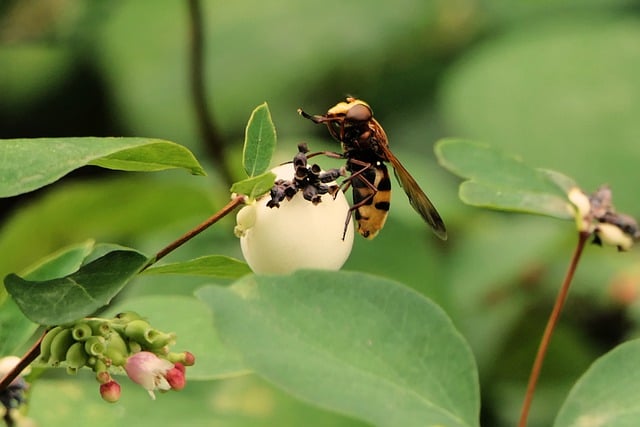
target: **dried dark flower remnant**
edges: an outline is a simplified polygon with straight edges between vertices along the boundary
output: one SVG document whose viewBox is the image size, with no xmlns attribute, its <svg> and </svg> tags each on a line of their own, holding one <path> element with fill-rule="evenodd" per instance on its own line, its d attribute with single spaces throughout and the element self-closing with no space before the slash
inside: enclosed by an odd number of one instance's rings
<svg viewBox="0 0 640 427">
<path fill-rule="evenodd" d="M 290 200 L 298 191 L 302 192 L 304 199 L 318 205 L 321 201 L 321 196 L 328 193 L 334 196 L 341 186 L 334 184 L 328 184 L 346 174 L 344 168 L 336 168 L 324 171 L 316 164 L 309 166 L 307 154 L 309 150 L 306 144 L 303 143 L 298 145 L 298 152 L 294 157 L 292 162 L 294 167 L 294 176 L 292 180 L 288 180 L 280 179 L 275 182 L 270 192 L 270 200 L 267 201 L 267 206 L 271 208 L 280 206 L 280 202 L 284 200 Z"/>
<path fill-rule="evenodd" d="M 569 192 L 569 198 L 578 209 L 576 220 L 579 231 L 593 234 L 594 238 L 593 243 L 600 245 L 605 244 L 617 247 L 619 251 L 625 251 L 630 249 L 636 240 L 640 240 L 640 228 L 634 218 L 626 214 L 616 212 L 612 200 L 612 191 L 607 185 L 599 187 L 593 194 L 588 196 L 581 190 L 576 187 Z"/>
</svg>

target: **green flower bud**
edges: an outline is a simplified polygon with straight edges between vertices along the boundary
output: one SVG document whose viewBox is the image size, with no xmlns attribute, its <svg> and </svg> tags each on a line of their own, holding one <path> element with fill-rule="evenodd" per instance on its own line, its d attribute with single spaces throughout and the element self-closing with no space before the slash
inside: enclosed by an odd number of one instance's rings
<svg viewBox="0 0 640 427">
<path fill-rule="evenodd" d="M 168 334 L 151 327 L 147 321 L 141 320 L 135 320 L 127 324 L 124 332 L 126 336 L 139 343 L 143 348 L 152 349 L 160 349 L 165 346 L 172 344 L 175 340 L 175 334 Z"/>
<path fill-rule="evenodd" d="M 84 342 L 84 348 L 87 354 L 91 356 L 96 356 L 98 357 L 103 355 L 106 349 L 106 341 L 104 337 L 100 336 L 92 336 Z"/>
<path fill-rule="evenodd" d="M 104 354 L 106 358 L 110 360 L 112 365 L 119 366 L 123 366 L 126 361 L 126 359 L 129 355 L 129 350 L 127 345 L 121 335 L 117 333 L 113 333 L 107 342 L 106 350 Z"/>
<path fill-rule="evenodd" d="M 132 339 L 142 344 L 147 340 L 147 335 L 152 329 L 150 325 L 147 321 L 141 319 L 137 319 L 130 322 L 125 326 L 124 332 L 127 337 Z"/>
<path fill-rule="evenodd" d="M 112 329 L 108 322 L 103 319 L 95 318 L 87 319 L 86 323 L 90 326 L 92 331 L 92 335 L 102 336 L 106 337 L 111 333 Z"/>
<path fill-rule="evenodd" d="M 77 322 L 72 329 L 72 335 L 75 341 L 84 341 L 93 335 L 92 329 L 88 323 L 84 322 Z"/>
<path fill-rule="evenodd" d="M 66 354 L 68 350 L 74 342 L 71 329 L 65 328 L 57 334 L 53 339 L 50 346 L 51 352 L 51 356 L 49 362 L 51 365 L 56 366 L 61 362 L 65 360 Z"/>
<path fill-rule="evenodd" d="M 70 346 L 66 354 L 66 360 L 68 367 L 77 369 L 81 368 L 86 365 L 89 357 L 85 351 L 84 343 L 80 342 L 76 342 Z"/>
<path fill-rule="evenodd" d="M 40 346 L 40 360 L 44 363 L 48 363 L 51 353 L 51 343 L 54 337 L 64 329 L 60 326 L 56 326 L 48 331 L 42 340 Z"/>
<path fill-rule="evenodd" d="M 97 360 L 94 366 L 93 365 L 93 369 L 96 374 L 96 378 L 99 382 L 103 383 L 109 381 L 111 378 L 110 374 L 109 374 L 107 365 L 101 360 Z"/>
<path fill-rule="evenodd" d="M 142 346 L 137 342 L 133 340 L 129 340 L 127 341 L 130 351 L 131 355 L 132 354 L 142 351 Z"/>
</svg>

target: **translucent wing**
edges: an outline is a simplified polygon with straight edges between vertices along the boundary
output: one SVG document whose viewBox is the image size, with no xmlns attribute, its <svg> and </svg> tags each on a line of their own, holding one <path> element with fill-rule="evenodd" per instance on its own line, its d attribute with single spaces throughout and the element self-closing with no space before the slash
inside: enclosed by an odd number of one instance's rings
<svg viewBox="0 0 640 427">
<path fill-rule="evenodd" d="M 447 234 L 445 225 L 441 217 L 432 203 L 411 175 L 401 163 L 389 149 L 387 145 L 381 145 L 380 148 L 390 163 L 393 165 L 396 176 L 407 196 L 412 206 L 431 227 L 435 234 L 443 240 L 447 240 Z"/>
</svg>

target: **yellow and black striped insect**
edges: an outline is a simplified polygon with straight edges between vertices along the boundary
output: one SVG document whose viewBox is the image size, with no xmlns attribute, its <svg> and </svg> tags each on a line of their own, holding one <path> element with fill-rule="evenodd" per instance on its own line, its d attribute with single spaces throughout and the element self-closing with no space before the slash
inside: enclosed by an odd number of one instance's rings
<svg viewBox="0 0 640 427">
<path fill-rule="evenodd" d="M 389 148 L 386 133 L 378 122 L 374 119 L 371 107 L 364 101 L 349 97 L 328 110 L 325 115 L 310 115 L 299 108 L 298 113 L 313 122 L 326 125 L 330 133 L 342 146 L 342 153 L 327 153 L 347 160 L 346 168 L 350 175 L 348 182 L 353 188 L 353 205 L 351 209 L 355 211 L 355 217 L 358 224 L 358 231 L 364 238 L 373 239 L 383 227 L 390 207 L 391 185 L 388 171 L 385 162 L 391 163 L 400 184 L 403 188 L 412 206 L 431 227 L 435 234 L 444 241 L 447 237 L 447 232 L 443 221 L 434 206 L 415 180 Z"/>
</svg>

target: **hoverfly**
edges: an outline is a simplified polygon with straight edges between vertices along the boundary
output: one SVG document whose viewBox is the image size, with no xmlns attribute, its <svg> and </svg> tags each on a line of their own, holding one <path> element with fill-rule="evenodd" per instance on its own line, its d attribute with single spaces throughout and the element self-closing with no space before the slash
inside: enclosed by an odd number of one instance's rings
<svg viewBox="0 0 640 427">
<path fill-rule="evenodd" d="M 348 185 L 353 187 L 353 207 L 359 232 L 364 238 L 373 239 L 383 227 L 390 207 L 391 185 L 388 171 L 385 162 L 390 162 L 394 169 L 396 177 L 403 188 L 412 206 L 431 227 L 434 232 L 439 238 L 446 240 L 447 235 L 444 223 L 434 206 L 410 174 L 394 154 L 390 151 L 386 134 L 380 124 L 374 119 L 371 107 L 364 101 L 348 97 L 345 102 L 341 102 L 330 108 L 325 115 L 311 115 L 299 109 L 299 114 L 315 123 L 326 125 L 330 133 L 342 146 L 342 153 L 325 153 L 325 154 L 347 159 L 346 169 L 350 174 Z"/>
</svg>

